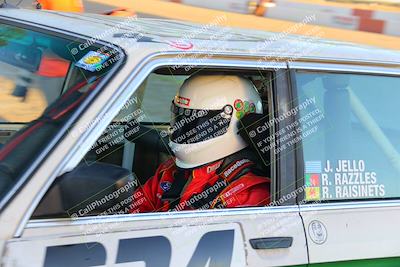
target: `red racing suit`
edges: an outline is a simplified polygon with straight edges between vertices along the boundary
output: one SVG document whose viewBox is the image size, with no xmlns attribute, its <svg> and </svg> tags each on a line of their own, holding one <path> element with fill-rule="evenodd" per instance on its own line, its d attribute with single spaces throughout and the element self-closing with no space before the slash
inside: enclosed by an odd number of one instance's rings
<svg viewBox="0 0 400 267">
<path fill-rule="evenodd" d="M 178 170 L 173 157 L 159 166 L 154 176 L 149 179 L 146 183 L 135 191 L 133 195 L 133 200 L 130 207 L 130 213 L 173 211 L 218 208 L 227 208 L 257 206 L 264 206 L 270 204 L 270 179 L 253 173 L 255 163 L 248 159 L 244 158 L 232 161 L 225 166 L 222 166 L 224 159 L 192 170 Z M 168 197 L 172 191 L 175 191 L 175 195 Z"/>
</svg>

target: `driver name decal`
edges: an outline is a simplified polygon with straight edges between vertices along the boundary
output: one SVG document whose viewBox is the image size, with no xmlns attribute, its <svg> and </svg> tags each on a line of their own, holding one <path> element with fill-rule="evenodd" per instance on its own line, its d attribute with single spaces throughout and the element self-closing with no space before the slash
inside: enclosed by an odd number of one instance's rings
<svg viewBox="0 0 400 267">
<path fill-rule="evenodd" d="M 325 162 L 319 161 L 306 161 L 305 167 L 306 200 L 318 200 L 341 199 L 374 198 L 381 198 L 385 197 L 385 185 L 378 182 L 378 177 L 376 172 L 368 168 L 364 160 L 346 160 L 326 160 Z"/>
</svg>

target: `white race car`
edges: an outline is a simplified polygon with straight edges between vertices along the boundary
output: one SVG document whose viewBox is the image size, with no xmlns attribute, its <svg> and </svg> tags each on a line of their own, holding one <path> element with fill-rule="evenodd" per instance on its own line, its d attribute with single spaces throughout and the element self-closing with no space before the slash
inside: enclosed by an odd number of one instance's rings
<svg viewBox="0 0 400 267">
<path fill-rule="evenodd" d="M 206 26 L 167 20 L 107 17 L 99 15 L 63 13 L 0 8 L 0 250 L 1 266 L 57 267 L 70 266 L 211 266 L 400 266 L 400 119 L 400 52 L 314 38 L 217 27 L 220 17 Z M 142 213 L 130 213 L 133 193 L 153 175 L 158 165 L 173 153 L 167 144 L 171 101 L 186 77 L 199 72 L 209 73 L 240 74 L 253 82 L 263 102 L 263 115 L 244 119 L 241 134 L 257 157 L 265 175 L 271 178 L 271 202 L 269 206 Z"/>
</svg>

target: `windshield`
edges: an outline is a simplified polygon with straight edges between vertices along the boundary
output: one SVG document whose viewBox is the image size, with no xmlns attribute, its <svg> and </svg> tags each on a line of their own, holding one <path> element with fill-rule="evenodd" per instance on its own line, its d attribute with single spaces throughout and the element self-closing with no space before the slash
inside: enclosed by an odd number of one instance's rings
<svg viewBox="0 0 400 267">
<path fill-rule="evenodd" d="M 116 50 L 91 43 L 80 43 L 20 27 L 0 23 L 0 201 L 14 185 L 18 182 L 19 178 L 61 129 L 84 99 L 97 88 L 99 83 L 104 77 L 106 73 L 113 69 L 120 57 Z"/>
</svg>

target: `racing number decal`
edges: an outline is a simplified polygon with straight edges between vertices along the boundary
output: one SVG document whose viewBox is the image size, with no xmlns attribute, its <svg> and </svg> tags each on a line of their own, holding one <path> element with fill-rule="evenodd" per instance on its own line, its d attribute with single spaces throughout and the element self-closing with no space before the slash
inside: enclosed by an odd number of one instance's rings
<svg viewBox="0 0 400 267">
<path fill-rule="evenodd" d="M 151 236 L 137 238 L 123 239 L 119 241 L 116 263 L 141 262 L 145 262 L 147 267 L 166 267 L 170 266 L 172 252 L 170 240 L 163 236 Z M 106 264 L 106 251 L 104 246 L 96 242 L 91 243 L 85 243 L 47 247 L 44 266 L 47 267 L 65 267 L 69 266 L 80 267 L 98 266 Z M 230 267 L 232 258 L 234 241 L 234 230 L 213 231 L 204 234 L 201 238 L 187 266 L 188 267 L 206 266 L 209 261 L 209 267 Z"/>
<path fill-rule="evenodd" d="M 229 267 L 231 264 L 231 260 L 233 252 L 234 236 L 234 230 L 226 230 L 224 231 L 219 231 L 209 232 L 203 235 L 199 242 L 193 255 L 187 267 L 205 266 L 210 258 L 209 267 Z"/>
<path fill-rule="evenodd" d="M 144 237 L 138 238 L 124 239 L 119 241 L 118 252 L 116 262 L 117 263 L 138 262 L 143 261 L 146 263 L 146 267 L 158 266 L 161 267 L 168 267 L 170 262 L 171 254 L 171 246 L 170 242 L 166 237 L 162 236 L 153 236 L 151 237 Z"/>
<path fill-rule="evenodd" d="M 55 246 L 47 247 L 46 252 L 44 267 L 68 267 L 72 266 L 77 267 L 100 266 L 106 264 L 106 252 L 105 247 L 101 244 L 97 242 L 93 242 L 89 243 L 85 243 L 66 245 Z"/>
</svg>

